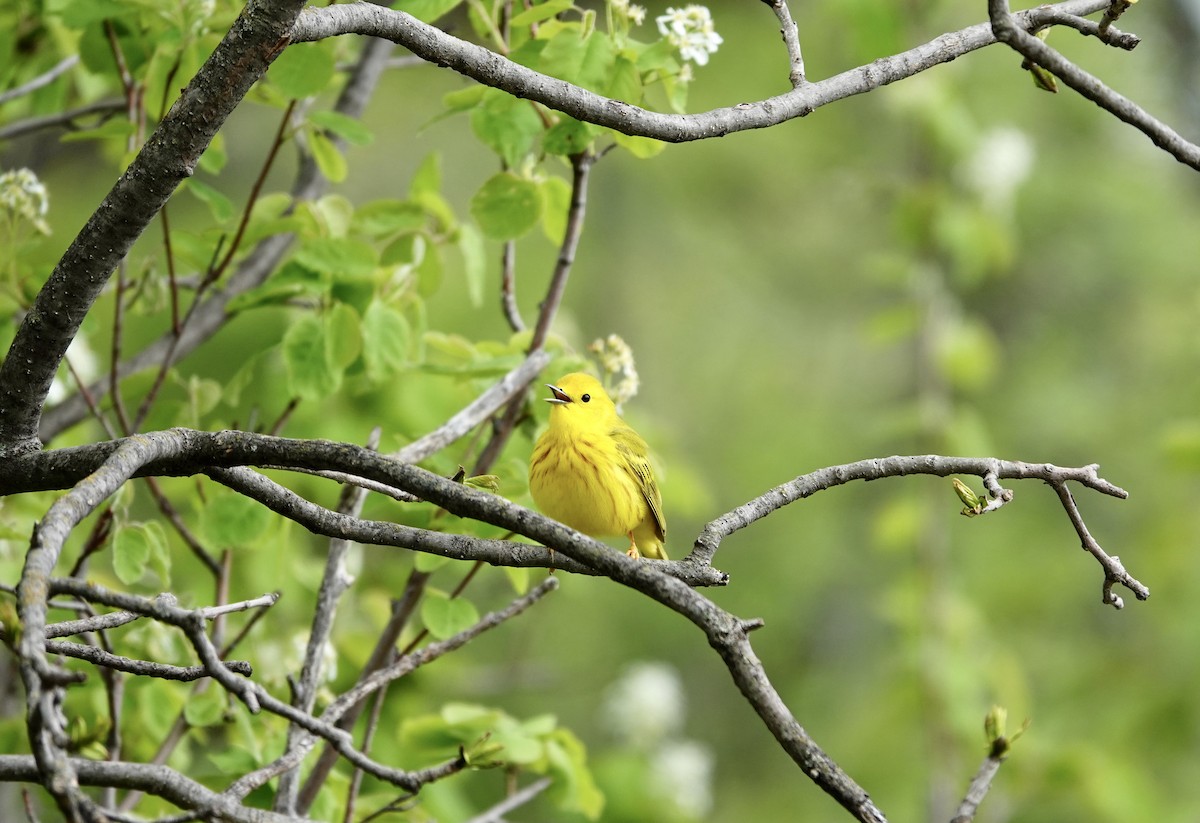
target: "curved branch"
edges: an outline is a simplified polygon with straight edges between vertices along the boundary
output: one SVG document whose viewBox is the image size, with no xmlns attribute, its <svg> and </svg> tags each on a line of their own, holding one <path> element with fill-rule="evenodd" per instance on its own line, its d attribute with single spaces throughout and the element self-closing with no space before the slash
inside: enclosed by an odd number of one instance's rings
<svg viewBox="0 0 1200 823">
<path fill-rule="evenodd" d="M 1200 147 L 1184 138 L 1168 126 L 1152 116 L 1131 100 L 1108 87 L 1094 76 L 1078 67 L 1040 39 L 1030 34 L 1010 11 L 1007 0 L 989 0 L 987 7 L 996 39 L 1007 44 L 1028 60 L 1050 72 L 1079 93 L 1116 117 L 1143 132 L 1157 146 L 1185 165 L 1200 170 Z M 1101 23 L 1096 36 L 1102 36 L 1109 28 Z"/>
<path fill-rule="evenodd" d="M 458 516 L 475 519 L 522 534 L 674 610 L 700 628 L 725 663 L 735 684 L 780 744 L 809 777 L 860 821 L 885 820 L 866 792 L 833 762 L 798 723 L 768 678 L 749 641 L 749 632 L 762 623 L 738 618 L 670 574 L 657 562 L 634 560 L 545 517 L 504 500 L 360 447 L 325 441 L 303 441 L 237 432 L 207 433 L 176 429 L 109 443 L 26 456 L 0 464 L 0 491 L 16 483 L 45 482 L 38 470 L 47 464 L 57 471 L 87 472 L 88 462 L 118 449 L 111 460 L 132 444 L 144 456 L 152 453 L 136 444 L 153 444 L 156 459 L 145 461 L 140 471 L 164 474 L 192 473 L 210 468 L 262 464 L 348 471 L 403 489 Z M 791 502 L 845 482 L 911 474 L 974 474 L 993 478 L 989 487 L 996 489 L 1001 478 L 1027 478 L 1075 482 L 1122 499 L 1127 493 L 1097 476 L 1097 467 L 1068 468 L 984 458 L 951 458 L 928 455 L 916 457 L 891 457 L 824 469 L 780 486 L 712 523 L 701 536 L 692 557 L 680 563 L 702 564 L 706 535 L 714 550 L 720 538 Z M 274 700 L 269 708 L 313 731 L 311 720 Z"/>
<path fill-rule="evenodd" d="M 477 81 L 538 102 L 580 120 L 604 126 L 626 134 L 648 137 L 668 142 L 684 142 L 722 136 L 733 132 L 768 127 L 808 114 L 822 106 L 890 84 L 997 42 L 989 24 L 980 24 L 943 35 L 923 45 L 819 81 L 805 83 L 782 95 L 697 114 L 669 114 L 654 112 L 602 96 L 519 65 L 487 49 L 455 38 L 402 12 L 360 2 L 305 9 L 290 33 L 294 43 L 353 33 L 389 38 L 430 62 L 454 70 Z M 1107 7 L 1107 0 L 1071 0 L 1049 8 L 1077 16 L 1093 13 Z M 1027 30 L 1051 24 L 1040 8 L 1014 14 L 1015 24 Z"/>
<path fill-rule="evenodd" d="M 298 818 L 240 805 L 232 798 L 213 791 L 167 766 L 128 762 L 97 761 L 81 758 L 70 758 L 69 763 L 81 784 L 105 787 L 110 786 L 139 791 L 160 797 L 183 809 L 200 810 L 213 818 L 232 823 L 298 823 Z M 38 782 L 41 778 L 34 756 L 0 754 L 0 781 Z"/>
<path fill-rule="evenodd" d="M 214 468 L 205 472 L 214 480 L 261 503 L 275 512 L 296 522 L 312 533 L 331 538 L 349 540 L 366 545 L 393 546 L 459 560 L 482 562 L 501 567 L 542 568 L 593 576 L 599 574 L 595 569 L 536 545 L 421 529 L 394 523 L 361 519 L 327 509 L 311 502 L 264 476 L 247 468 Z M 664 561 L 659 564 L 661 569 L 691 586 L 723 586 L 729 582 L 726 575 L 710 567 L 682 561 Z"/>
<path fill-rule="evenodd" d="M 999 479 L 1037 479 L 1045 481 L 1056 490 L 1086 549 L 1094 555 L 1105 571 L 1103 602 L 1121 609 L 1122 601 L 1110 591 L 1115 583 L 1125 586 L 1141 601 L 1149 598 L 1149 589 L 1126 571 L 1117 558 L 1108 556 L 1087 531 L 1065 484 L 1071 480 L 1097 492 L 1122 499 L 1128 498 L 1128 492 L 1099 477 L 1097 464 L 1073 468 L 1060 467 L 1047 463 L 1038 464 L 985 458 L 969 458 L 920 455 L 873 459 L 821 469 L 798 477 L 772 489 L 707 524 L 696 541 L 690 560 L 708 565 L 724 538 L 787 505 L 824 490 L 856 480 L 866 481 L 915 474 L 924 474 L 944 477 L 959 474 L 981 476 L 993 500 L 976 514 L 993 511 L 1012 500 L 1012 493 L 999 485 Z"/>
<path fill-rule="evenodd" d="M 48 640 L 46 645 L 47 653 L 61 655 L 88 662 L 95 665 L 131 674 L 185 682 L 190 682 L 211 676 L 206 667 L 198 665 L 184 667 L 144 660 L 135 659 L 109 653 L 97 646 L 57 640 Z M 248 677 L 253 673 L 251 665 L 245 661 L 223 661 L 222 665 L 231 672 Z"/>
</svg>

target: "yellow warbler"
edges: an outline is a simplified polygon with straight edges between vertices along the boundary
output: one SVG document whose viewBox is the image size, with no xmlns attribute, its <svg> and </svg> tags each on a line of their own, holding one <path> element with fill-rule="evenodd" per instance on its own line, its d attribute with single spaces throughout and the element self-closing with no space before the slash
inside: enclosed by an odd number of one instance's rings
<svg viewBox="0 0 1200 823">
<path fill-rule="evenodd" d="M 552 393 L 549 426 L 535 445 L 530 465 L 530 492 L 543 513 L 591 537 L 626 536 L 630 539 L 629 556 L 668 560 L 663 544 L 666 531 L 660 492 L 654 477 L 645 441 L 620 418 L 613 403 L 596 377 L 574 372 L 561 378 L 556 385 L 546 384 Z"/>
</svg>

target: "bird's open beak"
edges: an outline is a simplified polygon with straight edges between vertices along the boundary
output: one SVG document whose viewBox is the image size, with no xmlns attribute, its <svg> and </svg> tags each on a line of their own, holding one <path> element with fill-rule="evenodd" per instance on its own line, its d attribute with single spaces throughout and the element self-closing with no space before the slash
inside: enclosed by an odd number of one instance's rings
<svg viewBox="0 0 1200 823">
<path fill-rule="evenodd" d="M 558 404 L 564 404 L 572 402 L 572 398 L 557 387 L 551 384 L 544 384 L 548 387 L 554 396 L 550 398 L 546 398 L 547 402 Z"/>
</svg>

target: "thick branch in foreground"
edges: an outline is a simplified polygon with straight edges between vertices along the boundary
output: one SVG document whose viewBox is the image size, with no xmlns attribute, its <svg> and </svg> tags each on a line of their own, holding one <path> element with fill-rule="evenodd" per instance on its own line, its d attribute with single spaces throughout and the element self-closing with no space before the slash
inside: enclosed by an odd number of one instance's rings
<svg viewBox="0 0 1200 823">
<path fill-rule="evenodd" d="M 860 821 L 881 821 L 885 819 L 866 793 L 812 739 L 794 717 L 772 684 L 749 642 L 749 633 L 762 623 L 733 616 L 669 572 L 663 563 L 635 560 L 525 508 L 358 446 L 324 441 L 302 441 L 238 432 L 208 433 L 177 429 L 91 446 L 27 455 L 0 464 L 0 492 L 11 492 L 45 483 L 50 477 L 71 482 L 93 470 L 97 462 L 105 464 L 67 496 L 95 501 L 87 489 L 88 483 L 110 488 L 114 481 L 106 472 L 125 477 L 132 473 L 185 474 L 244 465 L 290 466 L 346 472 L 402 489 L 457 516 L 475 519 L 525 535 L 681 614 L 700 629 L 726 665 L 735 684 L 782 747 L 811 779 Z M 1097 476 L 1097 467 L 1067 468 L 983 458 L 951 458 L 929 455 L 916 457 L 892 457 L 833 467 L 796 478 L 714 521 L 701 536 L 691 557 L 679 563 L 706 566 L 721 538 L 787 504 L 845 482 L 918 474 L 978 474 L 991 495 L 1008 496 L 999 479 L 1030 478 L 1061 483 L 1073 481 L 1122 499 L 1127 493 Z M 263 706 L 293 720 L 307 730 L 321 735 L 321 724 L 260 693 Z M 1140 597 L 1148 596 L 1148 590 L 1134 579 L 1120 580 Z M 394 781 L 408 778 L 380 768 L 373 773 Z M 360 755 L 338 748 L 358 765 Z M 118 460 L 122 453 L 139 464 Z M 22 592 L 33 594 L 23 578 Z"/>
<path fill-rule="evenodd" d="M 37 449 L 40 413 L 54 376 L 83 319 L 129 248 L 183 180 L 189 177 L 216 132 L 285 45 L 288 32 L 304 1 L 251 2 L 182 94 L 157 129 L 67 249 L 26 315 L 0 368 L 0 454 L 15 454 Z"/>
</svg>

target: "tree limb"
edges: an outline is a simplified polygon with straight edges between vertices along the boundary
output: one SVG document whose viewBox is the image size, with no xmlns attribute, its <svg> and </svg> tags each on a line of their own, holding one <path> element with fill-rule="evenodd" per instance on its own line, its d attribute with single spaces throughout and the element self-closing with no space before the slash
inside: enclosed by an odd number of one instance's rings
<svg viewBox="0 0 1200 823">
<path fill-rule="evenodd" d="M 19 454 L 39 449 L 38 429 L 42 406 L 68 346 L 118 263 L 176 188 L 189 175 L 221 125 L 286 44 L 289 31 L 304 1 L 272 2 L 254 0 L 249 3 L 138 154 L 64 253 L 19 327 L 0 370 L 0 455 Z"/>
<path fill-rule="evenodd" d="M 181 808 L 199 811 L 203 815 L 231 823 L 304 823 L 303 819 L 243 806 L 234 799 L 214 791 L 166 766 L 127 762 L 96 761 L 83 758 L 69 758 L 69 763 L 81 784 L 96 786 L 112 786 L 140 791 L 160 797 Z M 41 778 L 34 756 L 0 754 L 0 781 L 40 782 Z"/>
<path fill-rule="evenodd" d="M 1007 44 L 1028 60 L 1050 72 L 1079 93 L 1116 117 L 1143 132 L 1157 146 L 1185 165 L 1200 170 L 1200 147 L 1184 138 L 1168 126 L 1150 115 L 1134 102 L 1108 87 L 1094 76 L 1078 67 L 1040 39 L 1030 34 L 1027 27 L 1017 21 L 1017 15 L 1011 14 L 1007 0 L 989 0 L 988 9 L 992 27 L 996 39 Z M 1107 28 L 1101 25 L 1098 29 L 1097 37 Z"/>
<path fill-rule="evenodd" d="M 987 22 L 943 35 L 923 45 L 819 81 L 807 82 L 779 96 L 696 114 L 670 114 L 654 112 L 603 96 L 518 65 L 483 47 L 460 40 L 401 12 L 360 2 L 304 9 L 290 35 L 295 43 L 354 33 L 388 38 L 429 61 L 521 98 L 528 98 L 580 120 L 611 128 L 622 133 L 672 142 L 684 142 L 722 136 L 738 131 L 769 127 L 808 114 L 822 106 L 887 85 L 997 42 Z M 1048 8 L 1079 16 L 1106 8 L 1108 0 L 1071 0 Z M 1039 28 L 1051 23 L 1038 8 L 1014 14 L 1014 24 L 1025 30 Z"/>
</svg>

